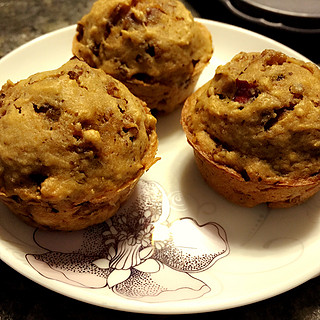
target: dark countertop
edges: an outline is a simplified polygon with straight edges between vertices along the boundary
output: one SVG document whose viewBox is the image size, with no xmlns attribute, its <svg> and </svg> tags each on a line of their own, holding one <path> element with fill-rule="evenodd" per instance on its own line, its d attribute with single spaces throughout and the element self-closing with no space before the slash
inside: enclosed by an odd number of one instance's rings
<svg viewBox="0 0 320 320">
<path fill-rule="evenodd" d="M 31 281 L 18 273 L 0 261 L 0 279 L 1 283 L 0 298 L 0 320 L 11 319 L 78 319 L 93 319 L 97 320 L 121 316 L 125 319 L 168 319 L 174 317 L 165 315 L 144 315 L 115 311 L 94 306 L 68 298 L 47 289 Z M 42 34 L 76 23 L 81 16 L 88 12 L 94 0 L 0 0 L 0 58 L 22 44 Z M 238 308 L 200 315 L 202 319 L 279 319 L 283 320 L 291 319 L 315 320 L 320 318 L 320 277 L 317 277 L 292 290 L 267 300 Z M 207 10 L 201 7 L 201 1 L 190 1 L 202 17 L 228 22 L 253 29 L 253 26 L 222 13 L 222 8 L 211 8 Z M 178 319 L 193 319 L 195 315 L 174 316 Z M 300 50 L 311 59 L 314 59 L 308 50 Z M 307 49 L 305 45 L 298 43 L 302 48 Z M 291 41 L 288 36 L 285 40 Z M 262 32 L 258 27 L 256 31 Z M 291 42 L 296 45 L 295 41 Z"/>
</svg>

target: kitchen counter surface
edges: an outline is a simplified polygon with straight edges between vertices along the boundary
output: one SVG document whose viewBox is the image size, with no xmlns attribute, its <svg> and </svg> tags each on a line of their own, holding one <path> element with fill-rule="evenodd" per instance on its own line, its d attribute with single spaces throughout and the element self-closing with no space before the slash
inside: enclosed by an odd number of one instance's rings
<svg viewBox="0 0 320 320">
<path fill-rule="evenodd" d="M 125 319 L 174 319 L 193 319 L 196 315 L 180 315 L 176 316 L 164 315 L 146 315 L 123 312 L 101 308 L 71 299 L 51 291 L 29 280 L 0 261 L 0 281 L 1 285 L 0 296 L 0 320 L 19 319 L 40 319 L 44 320 L 51 319 L 93 319 L 97 320 L 121 317 Z M 90 10 L 93 0 L 0 0 L 0 58 L 19 46 L 43 34 L 75 23 L 86 13 Z M 287 292 L 267 300 L 238 308 L 199 315 L 203 320 L 208 319 L 279 319 L 283 320 L 290 319 L 313 320 L 320 319 L 320 277 L 317 277 Z M 197 2 L 192 2 L 193 6 L 197 9 L 193 11 L 194 15 L 212 19 L 227 21 L 222 19 L 223 15 L 211 8 L 210 11 L 204 11 L 197 7 Z M 234 24 L 238 24 L 236 19 L 233 19 Z"/>
</svg>

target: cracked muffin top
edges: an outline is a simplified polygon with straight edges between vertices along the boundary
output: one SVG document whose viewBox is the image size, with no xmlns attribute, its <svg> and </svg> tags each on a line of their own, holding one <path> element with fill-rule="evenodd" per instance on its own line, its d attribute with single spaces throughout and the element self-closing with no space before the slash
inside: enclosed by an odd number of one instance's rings
<svg viewBox="0 0 320 320">
<path fill-rule="evenodd" d="M 198 27 L 191 14 L 179 0 L 98 0 L 94 4 L 90 13 L 85 16 L 78 22 L 77 31 L 73 44 L 74 54 L 78 55 L 93 67 L 101 68 L 118 79 L 143 78 L 150 81 L 152 77 L 159 81 L 168 81 L 168 74 L 172 75 L 176 73 L 179 78 L 181 73 L 190 73 L 202 57 L 206 47 L 200 50 L 203 42 L 199 36 Z M 178 81 L 173 79 L 169 80 Z"/>
<path fill-rule="evenodd" d="M 319 175 L 320 168 L 320 71 L 314 64 L 289 57 L 282 53 L 272 50 L 266 50 L 261 53 L 247 53 L 241 52 L 225 65 L 217 68 L 214 78 L 201 88 L 197 94 L 196 102 L 183 109 L 182 123 L 190 143 L 210 160 L 234 169 L 241 174 L 245 181 L 268 181 L 272 183 L 278 182 L 284 179 L 303 179 Z"/>
<path fill-rule="evenodd" d="M 199 69 L 203 69 L 212 56 L 212 50 L 211 35 L 202 24 L 195 22 L 192 15 L 180 1 L 174 0 L 98 0 L 93 6 L 89 14 L 85 15 L 78 23 L 76 34 L 73 41 L 73 54 L 86 61 L 90 66 L 103 69 L 107 73 L 122 81 L 131 81 L 149 85 L 156 83 L 164 84 L 168 87 L 172 85 L 181 87 L 188 86 L 192 74 Z M 133 91 L 139 97 L 141 96 Z"/>
<path fill-rule="evenodd" d="M 144 102 L 133 96 L 125 86 L 115 79 L 101 71 L 90 67 L 85 63 L 73 58 L 57 70 L 38 73 L 15 84 L 9 81 L 3 87 L 0 93 L 0 192 L 13 199 L 49 201 L 53 203 L 66 199 L 76 205 L 108 196 L 139 175 L 153 164 L 157 146 L 157 140 L 155 130 L 156 120 L 150 113 Z"/>
</svg>

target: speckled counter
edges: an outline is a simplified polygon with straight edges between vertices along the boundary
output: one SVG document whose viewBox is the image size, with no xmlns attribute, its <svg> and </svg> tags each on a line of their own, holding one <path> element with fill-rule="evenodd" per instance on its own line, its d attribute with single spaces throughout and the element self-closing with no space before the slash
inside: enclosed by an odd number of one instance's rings
<svg viewBox="0 0 320 320">
<path fill-rule="evenodd" d="M 40 319 L 44 320 L 51 319 L 93 319 L 97 320 L 118 318 L 143 320 L 144 319 L 193 319 L 198 317 L 202 319 L 277 319 L 283 320 L 290 319 L 313 320 L 320 319 L 320 277 L 315 278 L 287 292 L 275 297 L 243 307 L 198 315 L 180 315 L 176 316 L 135 314 L 105 309 L 74 300 L 49 290 L 31 281 L 12 269 L 0 260 L 0 279 L 1 283 L 0 298 L 0 320 L 19 319 Z M 94 0 L 0 0 L 0 57 L 26 42 L 48 32 L 76 23 L 81 16 L 88 12 Z M 211 19 L 216 13 L 217 19 L 221 15 L 211 7 Z"/>
</svg>

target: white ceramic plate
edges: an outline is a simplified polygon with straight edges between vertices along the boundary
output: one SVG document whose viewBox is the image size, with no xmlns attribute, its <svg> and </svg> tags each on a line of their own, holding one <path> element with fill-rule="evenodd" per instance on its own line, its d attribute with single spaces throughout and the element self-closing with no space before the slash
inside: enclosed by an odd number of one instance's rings
<svg viewBox="0 0 320 320">
<path fill-rule="evenodd" d="M 284 210 L 271 210 L 262 205 L 253 209 L 240 208 L 221 198 L 204 183 L 193 161 L 193 153 L 179 124 L 180 110 L 160 118 L 158 125 L 160 160 L 143 177 L 133 197 L 122 210 L 122 215 L 117 215 L 106 223 L 81 232 L 63 233 L 41 232 L 25 225 L 4 207 L 0 206 L 0 256 L 3 261 L 22 274 L 45 287 L 70 297 L 96 305 L 125 311 L 166 314 L 204 312 L 225 309 L 252 303 L 284 292 L 316 276 L 320 270 L 320 195 L 315 196 L 302 206 Z M 8 79 L 17 81 L 37 72 L 59 67 L 71 57 L 71 40 L 75 31 L 75 26 L 70 26 L 39 38 L 15 50 L 0 61 L 0 85 Z M 220 23 L 200 19 L 212 33 L 215 51 L 211 62 L 200 78 L 198 87 L 212 78 L 217 65 L 227 62 L 239 51 L 260 51 L 266 48 L 274 48 L 294 57 L 305 59 L 298 53 L 274 41 L 243 29 Z"/>
</svg>

